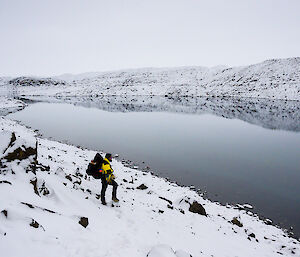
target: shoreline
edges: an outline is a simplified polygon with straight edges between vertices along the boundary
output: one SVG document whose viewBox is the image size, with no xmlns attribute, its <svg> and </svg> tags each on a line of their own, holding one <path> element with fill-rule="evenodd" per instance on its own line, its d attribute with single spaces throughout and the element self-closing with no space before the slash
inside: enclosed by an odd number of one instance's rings
<svg viewBox="0 0 300 257">
<path fill-rule="evenodd" d="M 153 176 L 160 178 L 170 183 L 173 183 L 180 187 L 187 188 L 195 192 L 204 199 L 209 201 L 220 205 L 227 208 L 233 208 L 239 210 L 244 210 L 257 217 L 262 221 L 269 223 L 283 231 L 288 234 L 291 238 L 295 239 L 300 242 L 300 237 L 298 238 L 293 232 L 291 228 L 284 227 L 280 222 L 281 221 L 275 222 L 266 216 L 258 212 L 253 210 L 252 203 L 250 203 L 250 208 L 246 207 L 242 207 L 249 205 L 246 200 L 246 203 L 242 204 L 238 202 L 233 202 L 229 203 L 226 201 L 215 200 L 212 196 L 215 193 L 210 193 L 205 190 L 200 188 L 196 188 L 192 185 L 185 185 L 175 180 L 173 180 L 158 173 L 153 172 L 149 166 L 149 169 L 141 168 L 139 165 L 138 168 L 133 168 L 138 165 L 145 162 L 143 161 L 134 161 L 127 159 L 122 158 L 122 153 L 114 153 L 119 157 L 114 157 L 116 160 L 124 165 L 124 167 L 149 173 Z M 38 129 L 28 126 L 24 124 L 20 121 L 9 119 L 9 120 L 13 121 L 29 130 L 34 131 L 37 137 L 48 140 L 53 141 L 75 147 L 87 151 L 101 152 L 105 152 L 105 149 L 91 149 L 83 146 L 70 143 L 68 140 L 59 140 L 53 137 L 48 137 L 42 134 Z M 34 100 L 26 98 L 22 98 L 25 99 L 23 107 L 24 108 L 14 109 L 14 113 L 24 109 L 28 104 L 32 103 L 45 102 L 42 100 Z M 23 102 L 20 98 L 16 98 L 19 105 L 21 100 Z M 67 104 L 72 104 L 71 102 Z M 210 194 L 210 196 L 206 195 Z"/>
<path fill-rule="evenodd" d="M 181 186 L 148 172 L 126 167 L 119 161 L 114 160 L 112 164 L 119 184 L 118 193 L 121 205 L 113 207 L 101 205 L 99 198 L 101 183 L 86 176 L 85 170 L 95 151 L 43 138 L 37 132 L 27 128 L 15 121 L 2 117 L 0 121 L 3 134 L 14 132 L 16 136 L 15 146 L 10 146 L 6 152 L 14 151 L 19 144 L 28 149 L 37 145 L 37 162 L 34 172 L 30 169 L 35 157 L 1 163 L 5 166 L 0 169 L 0 195 L 8 197 L 1 199 L 3 212 L 7 217 L 1 216 L 0 236 L 5 243 L 0 249 L 8 256 L 24 256 L 24 252 L 18 253 L 12 246 L 17 242 L 28 256 L 38 256 L 39 248 L 50 242 L 56 243 L 51 246 L 50 255 L 55 256 L 74 255 L 74 248 L 83 254 L 76 256 L 86 256 L 87 251 L 93 256 L 109 254 L 109 256 L 146 256 L 151 249 L 163 244 L 175 250 L 182 249 L 193 256 L 267 256 L 272 257 L 276 255 L 295 256 L 300 253 L 300 242 L 290 237 L 287 232 L 273 225 L 268 225 L 250 211 L 242 210 L 205 199 L 193 189 Z M 205 209 L 206 215 L 192 212 L 192 207 L 196 201 Z M 104 244 L 96 239 L 107 236 L 112 239 L 112 243 Z M 85 229 L 77 223 L 85 217 L 89 223 Z M 116 248 L 114 242 L 118 242 L 120 248 Z M 110 187 L 107 193 L 107 198 L 111 191 Z"/>
</svg>

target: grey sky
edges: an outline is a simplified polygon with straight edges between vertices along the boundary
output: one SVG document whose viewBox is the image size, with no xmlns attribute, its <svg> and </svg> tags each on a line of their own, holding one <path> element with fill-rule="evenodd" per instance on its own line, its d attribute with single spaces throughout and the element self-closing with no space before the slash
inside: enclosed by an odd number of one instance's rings
<svg viewBox="0 0 300 257">
<path fill-rule="evenodd" d="M 223 0 L 217 1 L 209 0 L 205 1 L 197 0 L 113 0 L 59 0 L 0 0 L 0 76 L 9 75 L 39 75 L 43 76 L 58 75 L 64 73 L 75 73 L 145 67 L 160 67 L 197 65 L 202 66 L 226 65 L 233 66 L 251 64 L 271 58 L 280 58 L 300 56 L 300 0 Z"/>
</svg>

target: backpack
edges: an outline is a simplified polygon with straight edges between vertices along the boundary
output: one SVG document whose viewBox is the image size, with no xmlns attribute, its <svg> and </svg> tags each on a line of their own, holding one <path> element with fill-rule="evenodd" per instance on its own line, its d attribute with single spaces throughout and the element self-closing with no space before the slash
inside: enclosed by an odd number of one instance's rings
<svg viewBox="0 0 300 257">
<path fill-rule="evenodd" d="M 87 168 L 86 173 L 96 179 L 99 179 L 103 177 L 103 173 L 98 171 L 101 169 L 103 161 L 103 159 L 101 155 L 97 153 L 94 159 L 89 163 Z"/>
</svg>

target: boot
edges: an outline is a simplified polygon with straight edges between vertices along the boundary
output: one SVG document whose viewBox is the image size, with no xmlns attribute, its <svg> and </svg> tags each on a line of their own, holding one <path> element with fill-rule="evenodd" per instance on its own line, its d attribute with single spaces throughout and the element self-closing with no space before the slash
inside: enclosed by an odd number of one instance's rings
<svg viewBox="0 0 300 257">
<path fill-rule="evenodd" d="M 111 199 L 115 202 L 119 202 L 119 199 L 115 197 L 114 197 Z"/>
</svg>

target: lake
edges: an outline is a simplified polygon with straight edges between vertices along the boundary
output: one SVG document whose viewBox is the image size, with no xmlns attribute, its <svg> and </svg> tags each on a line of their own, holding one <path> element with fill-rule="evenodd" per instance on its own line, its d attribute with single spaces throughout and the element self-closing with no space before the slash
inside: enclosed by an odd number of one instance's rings
<svg viewBox="0 0 300 257">
<path fill-rule="evenodd" d="M 95 100 L 85 99 L 78 101 L 69 98 L 62 101 L 65 103 L 41 102 L 31 104 L 22 111 L 7 116 L 12 119 L 19 120 L 24 124 L 40 131 L 44 136 L 92 149 L 119 154 L 121 158 L 128 159 L 143 169 L 149 165 L 151 171 L 186 186 L 192 185 L 204 192 L 209 199 L 223 203 L 248 203 L 254 206 L 254 212 L 272 219 L 276 223 L 286 228 L 293 226 L 295 235 L 300 236 L 300 128 L 299 109 L 300 103 L 296 102 L 279 101 L 234 99 L 161 99 L 132 99 L 122 100 L 115 98 L 108 98 Z"/>
</svg>

